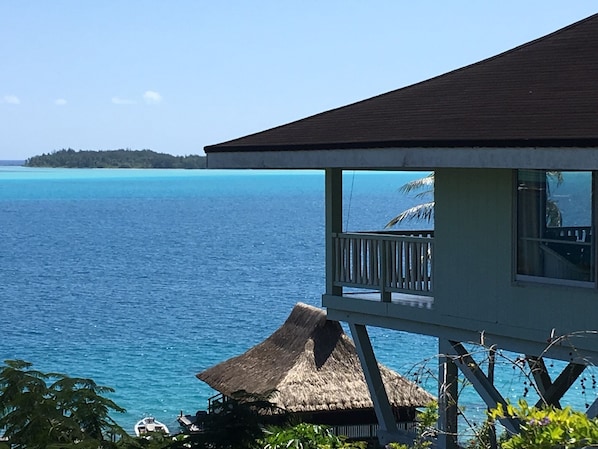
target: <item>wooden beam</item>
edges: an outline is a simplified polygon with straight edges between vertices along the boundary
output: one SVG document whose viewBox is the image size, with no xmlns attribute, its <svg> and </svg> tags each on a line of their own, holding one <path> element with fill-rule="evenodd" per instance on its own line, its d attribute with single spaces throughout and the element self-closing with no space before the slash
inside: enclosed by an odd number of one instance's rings
<svg viewBox="0 0 598 449">
<path fill-rule="evenodd" d="M 538 391 L 541 397 L 540 401 L 536 405 L 543 403 L 547 391 L 552 384 L 552 380 L 549 375 L 546 366 L 542 357 L 538 357 L 526 355 L 526 359 Z M 560 404 L 558 402 L 553 405 L 560 407 Z"/>
<path fill-rule="evenodd" d="M 399 432 L 382 379 L 378 364 L 365 326 L 353 323 L 349 323 L 349 325 L 371 397 L 379 425 L 378 439 L 382 445 L 395 441 L 394 437 L 399 437 Z"/>
<path fill-rule="evenodd" d="M 453 363 L 452 358 L 446 355 L 451 354 L 452 347 L 449 341 L 441 338 L 439 341 L 439 392 L 438 396 L 439 428 L 439 447 L 446 449 L 456 449 L 459 447 L 457 442 L 458 424 L 458 371 L 457 366 Z"/>
<path fill-rule="evenodd" d="M 417 307 L 409 307 L 396 303 L 386 303 L 347 296 L 341 298 L 324 294 L 322 299 L 328 315 L 329 319 L 341 321 L 352 321 L 367 325 L 431 336 L 464 342 L 480 342 L 480 332 L 475 326 L 482 326 L 481 322 L 453 317 L 449 320 L 435 307 L 428 309 L 421 309 Z M 500 329 L 500 333 L 484 331 L 486 346 L 496 345 L 498 348 L 522 354 L 544 354 L 546 358 L 591 365 L 598 365 L 598 344 L 591 347 L 572 346 L 568 341 L 563 341 L 563 345 L 553 345 L 546 354 L 546 333 L 533 331 L 533 336 L 525 339 L 518 338 L 515 331 L 509 328 L 508 332 Z"/>
<path fill-rule="evenodd" d="M 342 219 L 343 207 L 342 192 L 343 186 L 341 169 L 325 169 L 325 235 L 326 269 L 326 294 L 337 296 L 342 296 L 342 287 L 334 286 L 334 277 L 336 269 L 336 262 L 335 264 L 333 234 L 342 232 Z"/>
<path fill-rule="evenodd" d="M 477 392 L 489 408 L 495 408 L 500 402 L 506 409 L 507 403 L 499 392 L 489 380 L 479 365 L 471 356 L 461 343 L 450 340 L 450 345 L 447 346 L 447 354 L 454 354 L 453 361 L 463 374 L 471 383 Z M 506 429 L 513 433 L 519 432 L 519 421 L 512 419 L 505 419 L 500 421 Z"/>
<path fill-rule="evenodd" d="M 590 406 L 586 412 L 586 415 L 591 419 L 593 419 L 597 417 L 598 415 L 598 397 Z"/>
<path fill-rule="evenodd" d="M 531 357 L 527 358 L 534 361 L 529 364 L 537 387 L 542 396 L 535 406 L 540 407 L 547 405 L 552 405 L 560 408 L 560 400 L 573 384 L 585 369 L 586 365 L 574 363 L 569 363 L 553 383 L 548 373 L 545 365 L 541 358 Z"/>
<path fill-rule="evenodd" d="M 495 371 L 496 357 L 496 346 L 492 345 L 488 350 L 489 355 L 488 358 L 488 372 L 487 376 L 490 383 L 494 384 Z M 497 449 L 498 445 L 495 425 L 492 423 L 490 423 L 488 429 L 489 449 Z M 490 408 L 487 410 L 490 411 Z"/>
</svg>

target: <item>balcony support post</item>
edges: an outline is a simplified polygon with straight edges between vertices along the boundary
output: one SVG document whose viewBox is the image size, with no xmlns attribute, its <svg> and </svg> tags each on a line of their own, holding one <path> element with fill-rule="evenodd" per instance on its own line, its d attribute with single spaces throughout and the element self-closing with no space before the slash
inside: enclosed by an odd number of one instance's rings
<svg viewBox="0 0 598 449">
<path fill-rule="evenodd" d="M 569 363 L 553 383 L 550 377 L 547 368 L 542 357 L 526 355 L 527 360 L 537 388 L 541 397 L 535 405 L 538 409 L 546 404 L 561 408 L 560 400 L 586 368 L 585 364 Z"/>
<path fill-rule="evenodd" d="M 463 374 L 472 385 L 489 408 L 494 408 L 500 403 L 506 409 L 507 403 L 500 393 L 484 373 L 480 366 L 473 358 L 461 342 L 441 339 L 439 341 L 447 341 L 449 344 L 443 345 L 445 351 L 442 353 L 451 358 L 452 363 L 457 366 Z M 519 420 L 512 418 L 501 419 L 501 423 L 510 433 L 518 433 L 520 424 Z"/>
<path fill-rule="evenodd" d="M 385 445 L 394 441 L 400 441 L 401 435 L 398 429 L 382 379 L 378 364 L 365 326 L 360 324 L 349 323 L 351 332 L 361 364 L 379 425 L 378 438 L 381 445 Z"/>
<path fill-rule="evenodd" d="M 334 285 L 336 269 L 335 248 L 334 236 L 342 231 L 342 218 L 343 208 L 342 191 L 343 187 L 342 178 L 342 169 L 334 169 L 329 168 L 325 170 L 325 237 L 326 259 L 326 295 L 342 296 L 343 287 Z"/>
<path fill-rule="evenodd" d="M 447 339 L 439 338 L 439 383 L 438 387 L 439 391 L 438 400 L 439 424 L 439 447 L 446 449 L 457 449 L 458 401 L 458 368 L 449 355 L 454 351 L 451 344 Z"/>
</svg>

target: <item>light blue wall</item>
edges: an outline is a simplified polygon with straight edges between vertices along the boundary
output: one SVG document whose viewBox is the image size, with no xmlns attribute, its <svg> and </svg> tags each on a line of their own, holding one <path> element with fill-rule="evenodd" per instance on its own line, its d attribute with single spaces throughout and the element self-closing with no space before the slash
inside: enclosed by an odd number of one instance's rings
<svg viewBox="0 0 598 449">
<path fill-rule="evenodd" d="M 506 169 L 440 169 L 435 173 L 435 307 L 441 324 L 468 327 L 517 338 L 545 341 L 554 328 L 557 334 L 598 329 L 598 291 L 594 288 L 571 287 L 534 283 L 515 282 L 513 277 L 514 227 L 514 171 Z"/>
</svg>

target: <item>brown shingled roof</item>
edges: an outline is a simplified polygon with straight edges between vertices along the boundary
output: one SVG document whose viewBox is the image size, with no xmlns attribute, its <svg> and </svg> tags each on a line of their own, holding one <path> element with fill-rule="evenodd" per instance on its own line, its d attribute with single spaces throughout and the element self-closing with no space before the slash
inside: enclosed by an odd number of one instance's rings
<svg viewBox="0 0 598 449">
<path fill-rule="evenodd" d="M 251 150 L 249 151 L 442 146 L 446 147 L 563 146 L 598 146 L 598 13 L 553 33 L 488 59 L 407 87 L 265 131 L 205 148 L 206 153 Z"/>
</svg>

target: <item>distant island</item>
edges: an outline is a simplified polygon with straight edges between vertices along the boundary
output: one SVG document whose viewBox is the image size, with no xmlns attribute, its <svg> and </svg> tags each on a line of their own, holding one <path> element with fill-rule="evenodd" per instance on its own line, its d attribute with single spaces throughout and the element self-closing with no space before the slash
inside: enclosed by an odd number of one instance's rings
<svg viewBox="0 0 598 449">
<path fill-rule="evenodd" d="M 146 150 L 134 150 L 126 149 L 99 151 L 80 150 L 76 151 L 70 148 L 32 157 L 26 160 L 24 166 L 29 167 L 74 168 L 153 168 L 176 169 L 206 169 L 206 157 L 197 155 L 177 156 Z"/>
<path fill-rule="evenodd" d="M 25 162 L 24 160 L 0 160 L 0 166 L 23 166 Z"/>
</svg>

